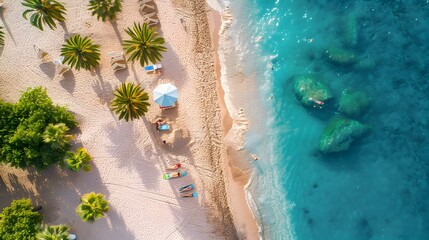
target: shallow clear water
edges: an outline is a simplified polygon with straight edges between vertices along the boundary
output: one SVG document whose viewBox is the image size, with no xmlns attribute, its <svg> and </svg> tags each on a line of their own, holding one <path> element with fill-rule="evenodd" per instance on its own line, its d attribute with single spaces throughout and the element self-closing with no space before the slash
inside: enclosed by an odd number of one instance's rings
<svg viewBox="0 0 429 240">
<path fill-rule="evenodd" d="M 242 65 L 247 66 L 246 74 L 257 74 L 261 85 L 261 98 L 266 99 L 272 94 L 272 100 L 265 100 L 270 116 L 266 125 L 266 135 L 257 144 L 253 141 L 255 130 L 249 129 L 247 149 L 262 155 L 260 161 L 255 163 L 257 186 L 254 190 L 264 226 L 265 233 L 272 239 L 416 239 L 429 239 L 429 78 L 429 54 L 427 40 L 429 36 L 429 1 L 345 1 L 242 0 L 230 2 L 230 6 L 237 19 L 235 29 L 240 40 L 248 42 L 241 46 L 245 59 L 259 59 Z M 320 134 L 330 118 L 341 114 L 337 105 L 339 95 L 346 89 L 364 91 L 371 97 L 371 103 L 367 111 L 353 118 L 371 126 L 372 130 L 369 136 L 353 144 L 348 151 L 335 154 L 322 154 L 317 150 Z M 334 93 L 334 100 L 323 109 L 306 109 L 298 102 L 293 94 L 291 80 L 293 76 L 308 73 L 319 75 Z M 324 52 L 331 47 L 339 47 L 354 51 L 361 64 L 340 65 L 330 62 Z M 344 30 L 347 22 L 356 28 L 355 36 Z M 260 51 L 248 51 L 255 47 Z"/>
</svg>

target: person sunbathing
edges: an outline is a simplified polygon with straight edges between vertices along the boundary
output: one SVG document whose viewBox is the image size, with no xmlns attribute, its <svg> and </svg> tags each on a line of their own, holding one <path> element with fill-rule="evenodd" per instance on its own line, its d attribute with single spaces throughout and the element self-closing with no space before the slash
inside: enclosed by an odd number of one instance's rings
<svg viewBox="0 0 429 240">
<path fill-rule="evenodd" d="M 160 131 L 161 126 L 166 122 L 162 119 L 160 117 L 158 120 L 157 118 L 156 125 L 156 130 L 159 131 Z"/>
<path fill-rule="evenodd" d="M 181 193 L 181 197 L 189 198 L 196 197 L 198 196 L 197 192 L 189 192 L 187 193 Z"/>
</svg>

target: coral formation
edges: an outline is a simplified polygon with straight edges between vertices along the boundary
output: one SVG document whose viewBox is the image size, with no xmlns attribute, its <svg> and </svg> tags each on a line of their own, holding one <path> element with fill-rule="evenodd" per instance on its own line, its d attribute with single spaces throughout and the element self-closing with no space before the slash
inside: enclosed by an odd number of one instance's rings
<svg viewBox="0 0 429 240">
<path fill-rule="evenodd" d="M 337 152 L 347 150 L 354 141 L 363 137 L 369 132 L 370 128 L 366 125 L 362 124 L 357 121 L 345 118 L 337 117 L 333 117 L 323 131 L 320 138 L 319 145 L 319 150 L 324 153 Z"/>
<path fill-rule="evenodd" d="M 301 75 L 294 78 L 294 92 L 297 98 L 304 106 L 309 107 L 322 107 L 325 101 L 333 97 L 330 89 L 324 84 L 314 75 Z"/>
<path fill-rule="evenodd" d="M 357 56 L 356 58 L 356 54 L 354 51 L 342 48 L 332 47 L 333 48 L 329 48 L 326 52 L 326 54 L 329 60 L 334 63 L 339 64 L 346 65 L 350 64 L 354 64 L 356 62 Z"/>
</svg>

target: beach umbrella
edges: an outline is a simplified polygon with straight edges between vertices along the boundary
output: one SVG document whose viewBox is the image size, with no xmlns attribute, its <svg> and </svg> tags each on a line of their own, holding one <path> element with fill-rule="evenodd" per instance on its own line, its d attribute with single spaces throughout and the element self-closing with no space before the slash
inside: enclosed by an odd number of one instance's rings
<svg viewBox="0 0 429 240">
<path fill-rule="evenodd" d="M 170 83 L 165 83 L 167 84 L 161 84 L 156 87 L 153 91 L 153 97 L 155 102 L 161 107 L 170 107 L 174 105 L 177 100 L 178 96 L 178 91 L 176 87 Z"/>
</svg>

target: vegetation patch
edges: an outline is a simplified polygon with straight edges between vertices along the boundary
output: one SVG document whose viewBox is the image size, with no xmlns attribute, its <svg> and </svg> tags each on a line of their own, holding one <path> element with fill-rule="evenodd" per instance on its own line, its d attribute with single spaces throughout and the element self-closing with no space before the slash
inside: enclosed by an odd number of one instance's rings
<svg viewBox="0 0 429 240">
<path fill-rule="evenodd" d="M 58 162 L 62 163 L 66 153 L 70 146 L 71 135 L 66 132 L 77 126 L 74 115 L 68 111 L 65 107 L 54 105 L 44 88 L 39 87 L 37 88 L 28 88 L 22 95 L 17 103 L 10 103 L 0 100 L 0 161 L 9 164 L 14 167 L 20 168 L 35 167 L 40 170 Z"/>
</svg>

